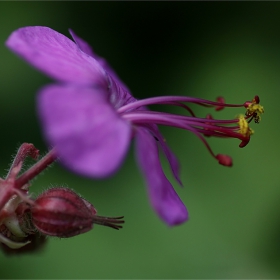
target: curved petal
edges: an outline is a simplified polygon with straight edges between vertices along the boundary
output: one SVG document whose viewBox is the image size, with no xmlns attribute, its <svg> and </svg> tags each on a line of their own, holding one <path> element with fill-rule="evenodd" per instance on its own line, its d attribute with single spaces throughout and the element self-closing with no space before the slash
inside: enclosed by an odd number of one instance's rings
<svg viewBox="0 0 280 280">
<path fill-rule="evenodd" d="M 180 165 L 177 158 L 176 157 L 168 146 L 160 132 L 157 126 L 153 124 L 150 124 L 146 126 L 158 140 L 163 151 L 168 161 L 174 177 L 181 186 L 183 186 L 179 173 L 180 173 Z"/>
<path fill-rule="evenodd" d="M 136 100 L 131 94 L 128 88 L 121 80 L 116 73 L 105 59 L 99 56 L 95 53 L 94 52 L 89 44 L 74 33 L 73 30 L 69 29 L 69 31 L 72 37 L 80 49 L 81 50 L 87 54 L 91 56 L 101 65 L 108 75 L 108 79 L 110 95 L 110 100 L 112 104 L 113 104 L 115 108 L 119 108 L 122 106 L 132 102 L 137 101 Z"/>
<path fill-rule="evenodd" d="M 42 123 L 45 135 L 50 144 L 54 146 L 62 163 L 71 170 L 80 174 L 92 177 L 104 177 L 109 175 L 115 171 L 120 165 L 129 147 L 131 132 L 130 124 L 123 120 L 119 116 L 108 101 L 108 95 L 99 88 L 80 87 L 68 85 L 51 85 L 42 89 L 38 96 L 38 113 Z"/>
<path fill-rule="evenodd" d="M 73 30 L 69 29 L 69 32 L 77 45 L 80 49 L 81 50 L 87 54 L 93 57 L 110 76 L 119 84 L 125 89 L 123 90 L 129 91 L 127 87 L 120 79 L 116 73 L 106 60 L 102 57 L 98 56 L 93 50 L 91 46 L 85 41 L 74 33 Z"/>
<path fill-rule="evenodd" d="M 6 45 L 29 63 L 53 78 L 65 82 L 84 84 L 99 84 L 106 85 L 107 82 L 104 70 L 98 62 L 92 57 L 81 51 L 73 41 L 61 34 L 47 27 L 35 26 L 21 28 L 13 32 L 6 41 Z"/>
<path fill-rule="evenodd" d="M 97 60 L 99 63 L 99 58 L 93 51 L 90 45 L 85 41 L 81 38 L 75 34 L 73 30 L 69 29 L 69 32 L 76 44 L 80 49 L 81 50 L 90 56 L 91 56 Z"/>
<path fill-rule="evenodd" d="M 148 187 L 148 191 L 151 203 L 155 210 L 162 220 L 166 222 L 170 226 L 177 225 L 182 223 L 188 219 L 188 214 L 187 210 L 185 206 L 173 188 L 170 182 L 166 178 L 161 166 L 156 142 L 151 134 L 145 129 L 140 128 L 137 130 L 136 141 L 137 157 L 140 166 L 147 181 Z"/>
</svg>

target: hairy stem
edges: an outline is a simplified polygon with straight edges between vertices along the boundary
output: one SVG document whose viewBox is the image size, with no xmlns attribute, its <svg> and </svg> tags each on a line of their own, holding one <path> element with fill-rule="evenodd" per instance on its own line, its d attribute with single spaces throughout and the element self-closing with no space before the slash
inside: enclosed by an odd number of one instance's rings
<svg viewBox="0 0 280 280">
<path fill-rule="evenodd" d="M 18 165 L 23 163 L 24 159 L 28 156 L 32 157 L 33 159 L 37 159 L 39 155 L 39 150 L 36 149 L 33 144 L 27 143 L 23 143 L 18 150 L 13 162 L 8 173 L 6 177 L 6 180 L 11 174 L 11 173 L 15 167 L 19 166 Z"/>
<path fill-rule="evenodd" d="M 52 149 L 41 159 L 29 169 L 22 174 L 16 181 L 16 188 L 20 188 L 24 185 L 28 183 L 30 181 L 40 173 L 44 170 L 51 164 L 55 161 L 57 157 L 54 149 Z"/>
</svg>

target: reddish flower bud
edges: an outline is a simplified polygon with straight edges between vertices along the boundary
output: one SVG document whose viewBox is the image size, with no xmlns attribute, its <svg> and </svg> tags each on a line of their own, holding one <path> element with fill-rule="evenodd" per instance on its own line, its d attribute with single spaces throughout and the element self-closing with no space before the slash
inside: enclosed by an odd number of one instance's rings
<svg viewBox="0 0 280 280">
<path fill-rule="evenodd" d="M 82 198 L 70 189 L 60 187 L 58 188 L 52 188 L 46 191 L 37 198 L 34 205 L 31 209 L 31 213 L 33 224 L 38 230 L 40 232 L 46 235 L 61 237 L 65 238 L 74 236 L 88 231 L 92 229 L 93 223 L 97 223 L 103 225 L 112 227 L 118 229 L 122 227 L 113 223 L 123 223 L 122 217 L 110 218 L 96 216 L 97 211 L 90 203 Z"/>
</svg>

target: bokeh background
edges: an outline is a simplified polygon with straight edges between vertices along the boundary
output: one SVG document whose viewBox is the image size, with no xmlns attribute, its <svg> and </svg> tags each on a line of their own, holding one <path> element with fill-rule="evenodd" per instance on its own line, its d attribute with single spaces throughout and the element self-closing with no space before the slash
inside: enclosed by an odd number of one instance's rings
<svg viewBox="0 0 280 280">
<path fill-rule="evenodd" d="M 162 128 L 163 133 L 181 163 L 181 171 L 184 188 L 180 188 L 171 178 L 167 163 L 163 158 L 163 165 L 176 190 L 189 209 L 190 217 L 189 222 L 174 228 L 169 228 L 159 220 L 149 205 L 144 181 L 135 162 L 133 147 L 120 171 L 110 178 L 100 181 L 80 177 L 64 169 L 57 163 L 34 181 L 31 190 L 35 196 L 51 185 L 72 187 L 96 206 L 100 215 L 125 215 L 126 225 L 119 231 L 97 226 L 91 232 L 69 239 L 50 238 L 41 253 L 9 256 L 0 251 L 0 278 L 160 278 L 280 278 L 280 225 L 279 118 L 278 114 L 280 98 L 280 2 L 34 2 L 0 2 L 0 158 L 1 176 L 4 176 L 17 147 L 23 142 L 32 142 L 44 154 L 47 150 L 36 115 L 36 91 L 51 80 L 11 53 L 3 44 L 11 32 L 20 27 L 32 25 L 48 26 L 68 36 L 68 28 L 72 28 L 77 34 L 89 42 L 98 54 L 105 57 L 137 98 L 161 95 L 189 95 L 213 100 L 221 94 L 229 103 L 242 103 L 258 94 L 266 111 L 262 121 L 259 125 L 252 124 L 255 134 L 246 148 L 240 149 L 238 140 L 208 139 L 215 153 L 231 154 L 235 165 L 231 168 L 220 166 L 208 153 L 202 144 L 191 133 L 170 128 Z M 219 112 L 212 112 L 214 117 L 228 118 L 242 112 L 230 109 Z M 210 111 L 204 108 L 194 107 L 197 115 L 204 116 Z M 163 108 L 169 112 L 178 112 L 174 108 Z"/>
</svg>

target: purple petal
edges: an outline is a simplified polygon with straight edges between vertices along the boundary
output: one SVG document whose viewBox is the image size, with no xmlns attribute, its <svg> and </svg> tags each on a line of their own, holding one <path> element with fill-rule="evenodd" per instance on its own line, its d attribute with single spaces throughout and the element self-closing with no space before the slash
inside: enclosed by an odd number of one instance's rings
<svg viewBox="0 0 280 280">
<path fill-rule="evenodd" d="M 92 57 L 81 51 L 73 41 L 61 34 L 47 27 L 36 26 L 34 27 L 26 27 L 18 29 L 12 33 L 6 42 L 7 47 L 8 47 L 24 59 L 29 63 L 53 78 L 65 82 L 84 84 L 101 84 L 106 86 L 107 82 L 105 72 L 98 62 Z"/>
<path fill-rule="evenodd" d="M 44 130 L 44 134 L 51 145 L 55 146 L 56 150 L 61 161 L 64 165 L 73 171 L 91 177 L 104 177 L 109 175 L 115 171 L 121 165 L 130 144 L 131 130 L 130 124 L 121 118 L 119 116 L 108 101 L 108 94 L 99 88 L 82 87 L 67 85 L 51 85 L 42 89 L 38 98 L 38 111 Z"/>
<path fill-rule="evenodd" d="M 91 56 L 101 65 L 108 75 L 108 79 L 110 95 L 110 100 L 112 104 L 113 104 L 115 108 L 119 108 L 124 105 L 133 102 L 137 100 L 131 95 L 131 94 L 128 88 L 121 80 L 116 73 L 108 63 L 105 59 L 99 56 L 94 52 L 89 44 L 78 36 L 70 29 L 69 31 L 72 37 L 76 43 L 80 50 Z"/>
<path fill-rule="evenodd" d="M 117 109 L 125 105 L 136 101 L 136 99 L 131 95 L 129 91 L 127 91 L 125 87 L 122 86 L 122 85 L 116 77 L 115 78 L 108 75 L 109 87 L 110 101 L 116 109 Z"/>
<path fill-rule="evenodd" d="M 180 173 L 180 166 L 178 160 L 166 143 L 157 126 L 155 125 L 150 125 L 150 124 L 147 126 L 153 134 L 158 140 L 163 151 L 166 157 L 167 158 L 174 177 L 181 186 L 183 186 L 182 182 L 181 181 L 179 173 Z"/>
<path fill-rule="evenodd" d="M 162 169 L 158 153 L 157 145 L 155 140 L 151 134 L 145 129 L 139 128 L 137 131 L 136 139 L 137 157 L 141 168 L 143 173 L 146 178 L 148 185 L 148 191 L 151 203 L 155 210 L 162 220 L 166 222 L 170 226 L 177 225 L 182 223 L 188 219 L 188 214 L 187 210 L 185 206 L 173 188 L 171 184 L 167 179 Z"/>
<path fill-rule="evenodd" d="M 73 30 L 69 29 L 69 32 L 74 40 L 76 44 L 80 49 L 81 50 L 90 56 L 92 56 L 94 58 L 99 62 L 99 58 L 93 51 L 90 45 L 85 41 L 74 33 Z"/>
</svg>

